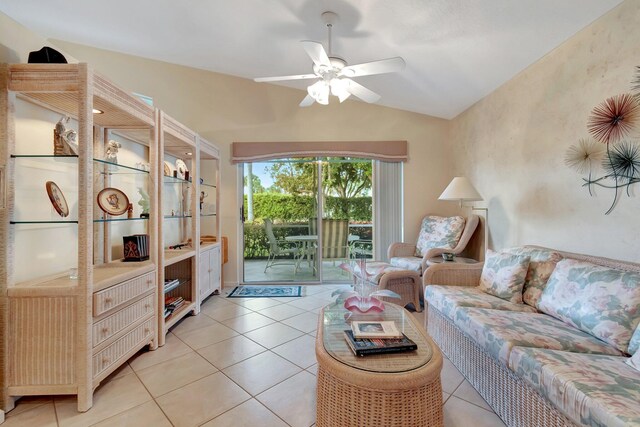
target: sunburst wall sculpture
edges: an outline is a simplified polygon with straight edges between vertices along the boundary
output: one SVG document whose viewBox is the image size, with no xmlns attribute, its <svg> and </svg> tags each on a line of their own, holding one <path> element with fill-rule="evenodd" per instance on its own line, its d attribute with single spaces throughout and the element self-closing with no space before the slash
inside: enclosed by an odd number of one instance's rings
<svg viewBox="0 0 640 427">
<path fill-rule="evenodd" d="M 620 195 L 625 191 L 629 197 L 631 185 L 640 182 L 640 145 L 638 141 L 640 135 L 640 66 L 638 66 L 632 84 L 632 93 L 621 94 L 607 99 L 592 110 L 588 120 L 587 129 L 592 138 L 580 139 L 578 144 L 570 146 L 565 157 L 565 164 L 574 169 L 579 173 L 588 175 L 583 180 L 583 187 L 587 187 L 590 195 L 593 195 L 593 187 L 596 186 L 614 190 L 614 197 L 611 205 L 605 214 L 611 213 L 618 201 Z M 602 176 L 595 175 L 602 169 Z"/>
</svg>

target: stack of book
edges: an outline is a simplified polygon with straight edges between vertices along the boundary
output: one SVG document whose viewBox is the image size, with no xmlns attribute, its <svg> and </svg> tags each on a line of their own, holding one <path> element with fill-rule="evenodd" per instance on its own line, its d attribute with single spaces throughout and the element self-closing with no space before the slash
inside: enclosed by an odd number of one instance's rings
<svg viewBox="0 0 640 427">
<path fill-rule="evenodd" d="M 180 297 L 165 296 L 165 300 L 164 317 L 166 318 L 182 306 L 185 302 L 184 298 Z"/>
<path fill-rule="evenodd" d="M 417 350 L 417 345 L 396 328 L 395 322 L 391 321 L 353 321 L 351 330 L 345 330 L 344 333 L 347 344 L 356 356 L 363 356 L 372 354 L 395 353 Z"/>
</svg>

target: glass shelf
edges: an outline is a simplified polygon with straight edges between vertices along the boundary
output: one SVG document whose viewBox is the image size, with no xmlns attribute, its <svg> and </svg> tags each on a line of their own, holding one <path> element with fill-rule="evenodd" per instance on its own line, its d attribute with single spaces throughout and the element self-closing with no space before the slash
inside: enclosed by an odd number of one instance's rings
<svg viewBox="0 0 640 427">
<path fill-rule="evenodd" d="M 163 175 L 163 180 L 165 184 L 190 184 L 193 182 L 180 178 Z"/>
<path fill-rule="evenodd" d="M 115 174 L 148 174 L 151 172 L 145 170 L 134 167 L 111 162 L 105 160 L 99 159 L 94 159 L 92 160 L 96 163 L 108 166 L 107 171 L 100 171 L 99 173 L 108 175 Z"/>
<path fill-rule="evenodd" d="M 165 214 L 164 219 L 173 219 L 188 218 L 192 218 L 192 215 L 166 215 Z"/>
<path fill-rule="evenodd" d="M 164 292 L 165 294 L 177 288 L 178 287 L 191 282 L 190 281 L 189 279 L 176 279 L 177 281 L 168 286 L 165 284 L 164 288 Z"/>
<path fill-rule="evenodd" d="M 135 221 L 145 221 L 150 219 L 148 217 L 144 217 L 142 218 L 138 217 L 136 218 L 118 218 L 98 219 L 94 219 L 93 222 L 96 223 L 114 222 Z"/>
<path fill-rule="evenodd" d="M 9 157 L 14 158 L 78 158 L 78 155 L 53 155 L 33 154 L 24 154 L 16 155 L 18 154 L 13 154 Z"/>
<path fill-rule="evenodd" d="M 216 188 L 216 185 L 214 185 L 206 183 L 201 183 L 201 187 L 202 186 L 213 188 Z"/>
<path fill-rule="evenodd" d="M 10 221 L 10 224 L 78 224 L 78 220 L 19 220 L 17 221 Z"/>
</svg>

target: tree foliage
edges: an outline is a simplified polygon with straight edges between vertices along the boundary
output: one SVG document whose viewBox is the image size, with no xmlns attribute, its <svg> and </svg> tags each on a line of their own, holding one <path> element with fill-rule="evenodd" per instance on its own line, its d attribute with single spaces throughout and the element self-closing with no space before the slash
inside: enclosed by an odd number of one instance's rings
<svg viewBox="0 0 640 427">
<path fill-rule="evenodd" d="M 318 216 L 315 210 L 315 196 L 290 195 L 275 193 L 260 193 L 253 196 L 254 207 L 254 219 L 260 223 L 264 218 L 270 218 L 277 221 L 287 223 L 308 221 L 308 219 Z M 372 200 L 369 196 L 347 199 L 336 197 L 326 197 L 325 202 L 325 217 L 336 219 L 348 219 L 352 222 L 372 222 Z M 245 217 L 247 217 L 247 200 L 245 195 Z"/>
<path fill-rule="evenodd" d="M 253 193 L 260 193 L 265 192 L 265 189 L 259 177 L 259 176 L 252 174 L 252 185 Z M 244 177 L 244 186 L 247 187 L 248 183 L 248 177 L 246 174 Z"/>
<path fill-rule="evenodd" d="M 357 161 L 346 158 L 330 158 L 322 164 L 322 175 L 323 195 L 347 198 L 366 196 L 370 194 L 372 178 L 372 161 Z M 268 171 L 274 181 L 274 188 L 284 193 L 295 195 L 309 195 L 316 194 L 317 176 L 317 162 L 310 159 L 303 159 L 309 161 L 283 162 L 277 162 L 272 164 Z"/>
</svg>

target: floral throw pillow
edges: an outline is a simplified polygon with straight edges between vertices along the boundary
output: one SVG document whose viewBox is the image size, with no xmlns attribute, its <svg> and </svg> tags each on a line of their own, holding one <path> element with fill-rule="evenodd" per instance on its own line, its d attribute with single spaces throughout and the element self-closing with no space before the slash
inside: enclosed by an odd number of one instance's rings
<svg viewBox="0 0 640 427">
<path fill-rule="evenodd" d="M 523 291 L 523 302 L 536 308 L 538 304 L 543 291 L 556 265 L 562 258 L 560 254 L 554 251 L 548 249 L 526 246 L 510 248 L 502 250 L 502 252 L 517 255 L 530 256 L 530 261 Z"/>
<path fill-rule="evenodd" d="M 524 303 L 522 293 L 528 269 L 530 258 L 527 256 L 498 253 L 491 250 L 487 250 L 485 261 L 481 275 L 479 287 L 482 291 L 513 303 L 520 304 Z"/>
<path fill-rule="evenodd" d="M 415 256 L 423 257 L 429 249 L 436 248 L 453 249 L 458 243 L 464 230 L 465 224 L 465 218 L 461 216 L 448 217 L 430 216 L 426 216 L 422 222 L 420 231 L 416 246 Z"/>
<path fill-rule="evenodd" d="M 543 292 L 538 306 L 539 310 L 594 336 L 614 346 L 624 352 L 631 353 L 629 347 L 633 334 L 640 320 L 640 274 L 572 259 L 564 259 L 558 263 Z"/>
<path fill-rule="evenodd" d="M 640 371 L 640 350 L 636 351 L 634 355 L 626 362 L 628 364 L 637 370 Z"/>
</svg>

